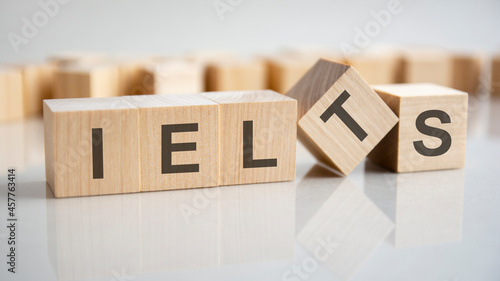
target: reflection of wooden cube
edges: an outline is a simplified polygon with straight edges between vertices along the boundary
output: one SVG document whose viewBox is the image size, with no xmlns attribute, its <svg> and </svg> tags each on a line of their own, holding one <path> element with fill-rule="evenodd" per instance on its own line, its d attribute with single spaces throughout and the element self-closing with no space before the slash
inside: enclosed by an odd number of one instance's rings
<svg viewBox="0 0 500 281">
<path fill-rule="evenodd" d="M 465 162 L 465 151 L 467 116 L 467 105 L 468 95 L 460 91 L 432 84 L 396 84 L 388 85 L 373 86 L 380 96 L 400 118 L 399 124 L 390 132 L 370 154 L 370 159 L 394 171 L 401 172 L 408 172 L 457 168 L 463 167 Z"/>
<path fill-rule="evenodd" d="M 296 130 L 296 121 L 297 101 L 269 90 L 262 91 L 222 92 L 203 93 L 203 95 L 219 104 L 220 116 L 219 144 L 220 148 L 220 185 L 226 185 L 294 180 L 295 176 Z"/>
<path fill-rule="evenodd" d="M 54 98 L 73 98 L 96 97 L 112 97 L 120 95 L 118 86 L 119 76 L 117 65 L 107 65 L 69 65 L 58 69 L 55 74 Z"/>
<path fill-rule="evenodd" d="M 26 116 L 42 115 L 43 99 L 50 99 L 52 96 L 53 80 L 55 68 L 53 64 L 31 63 L 24 64 L 17 64 L 16 66 L 20 68 L 23 76 L 24 107 Z"/>
<path fill-rule="evenodd" d="M 378 95 L 374 92 L 353 67 L 325 60 L 319 60 L 299 82 L 286 95 L 298 100 L 299 108 L 298 136 L 301 141 L 318 160 L 338 170 L 345 175 L 349 174 L 388 132 L 397 122 L 397 118 Z"/>
<path fill-rule="evenodd" d="M 403 77 L 402 76 L 403 61 L 401 56 L 397 54 L 379 53 L 371 53 L 373 54 L 358 55 L 350 57 L 347 61 L 347 63 L 353 66 L 369 84 L 383 84 L 398 83 L 402 82 Z"/>
<path fill-rule="evenodd" d="M 492 85 L 491 92 L 492 95 L 500 96 L 500 55 L 498 55 L 492 59 L 491 71 L 492 77 L 491 81 Z"/>
<path fill-rule="evenodd" d="M 141 227 L 140 194 L 131 194 L 127 196 L 112 196 L 67 198 L 63 200 L 55 199 L 51 191 L 47 188 L 46 192 L 47 218 L 47 244 L 48 256 L 58 280 L 86 280 L 98 278 L 100 280 L 120 280 L 115 277 L 121 277 L 134 276 L 140 273 Z"/>
<path fill-rule="evenodd" d="M 138 109 L 123 98 L 115 97 L 116 98 L 44 100 L 44 125 L 46 172 L 46 178 L 56 197 L 64 197 L 139 192 L 140 188 L 139 143 L 139 118 Z"/>
<path fill-rule="evenodd" d="M 0 67 L 0 121 L 10 120 L 22 118 L 24 116 L 24 112 L 23 83 L 21 71 L 17 69 L 8 67 Z"/>
<path fill-rule="evenodd" d="M 246 185 L 238 187 L 220 187 L 220 194 L 220 244 L 220 264 L 225 265 L 269 260 L 288 259 L 293 258 L 294 254 L 295 234 L 295 186 L 293 182 L 282 182 L 280 183 L 269 183 L 254 185 Z"/>
<path fill-rule="evenodd" d="M 141 181 L 141 191 L 168 190 L 217 186 L 219 177 L 219 123 L 219 109 L 216 103 L 200 95 L 151 95 L 146 96 L 130 96 L 125 98 L 139 108 L 140 121 Z"/>
<path fill-rule="evenodd" d="M 248 60 L 228 60 L 210 63 L 208 64 L 206 76 L 206 87 L 207 91 L 229 91 L 252 90 L 261 90 L 267 88 L 267 71 L 265 61 L 258 59 L 252 59 Z"/>
</svg>

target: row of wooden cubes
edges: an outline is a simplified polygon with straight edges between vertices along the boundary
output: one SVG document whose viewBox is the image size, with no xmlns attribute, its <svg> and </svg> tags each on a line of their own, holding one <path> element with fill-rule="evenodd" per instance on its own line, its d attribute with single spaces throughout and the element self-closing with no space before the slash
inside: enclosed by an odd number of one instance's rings
<svg viewBox="0 0 500 281">
<path fill-rule="evenodd" d="M 199 93 L 205 91 L 229 91 L 270 89 L 285 94 L 320 57 L 353 65 L 370 84 L 407 83 L 429 82 L 461 90 L 473 94 L 478 87 L 481 70 L 481 58 L 476 55 L 454 54 L 438 51 L 368 52 L 364 55 L 352 56 L 347 59 L 337 53 L 327 51 L 296 50 L 292 49 L 273 56 L 263 56 L 244 60 L 229 52 L 199 53 L 180 58 L 149 57 L 138 59 L 111 60 L 105 56 L 91 55 L 83 55 L 51 57 L 49 63 L 14 65 L 0 69 L 0 101 L 1 107 L 0 121 L 41 114 L 42 99 L 57 98 L 104 97 L 131 95 Z M 492 76 L 492 94 L 500 94 L 500 57 L 493 57 L 491 70 Z"/>
<path fill-rule="evenodd" d="M 63 197 L 191 188 L 293 180 L 295 176 L 296 127 L 297 102 L 291 98 L 268 90 L 264 91 L 230 92 L 214 92 L 199 94 L 169 95 L 149 95 L 105 98 L 59 99 L 44 101 L 44 114 L 46 178 L 56 197 Z"/>
</svg>

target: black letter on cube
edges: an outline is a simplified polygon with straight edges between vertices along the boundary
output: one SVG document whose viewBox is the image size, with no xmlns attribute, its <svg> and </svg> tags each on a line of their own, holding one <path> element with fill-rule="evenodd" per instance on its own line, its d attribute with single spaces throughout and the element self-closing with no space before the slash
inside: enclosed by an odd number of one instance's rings
<svg viewBox="0 0 500 281">
<path fill-rule="evenodd" d="M 340 96 L 334 101 L 320 117 L 325 124 L 335 113 L 339 117 L 342 122 L 353 132 L 360 141 L 363 141 L 367 136 L 367 134 L 359 125 L 345 110 L 342 106 L 345 101 L 350 97 L 350 95 L 345 89 Z"/>
<path fill-rule="evenodd" d="M 198 132 L 198 123 L 188 123 L 185 124 L 162 125 L 162 174 L 180 173 L 184 173 L 199 172 L 199 164 L 172 165 L 172 152 L 179 151 L 196 151 L 196 143 L 172 143 L 172 133 L 177 132 Z"/>
<path fill-rule="evenodd" d="M 277 167 L 277 159 L 261 159 L 253 160 L 253 121 L 244 121 L 243 124 L 243 168 L 252 168 L 273 167 Z"/>
<path fill-rule="evenodd" d="M 428 126 L 425 123 L 426 119 L 434 117 L 439 119 L 442 124 L 451 123 L 451 119 L 449 115 L 445 112 L 440 110 L 429 110 L 422 113 L 418 116 L 416 120 L 416 124 L 417 130 L 423 134 L 441 139 L 442 143 L 438 148 L 432 149 L 425 147 L 422 141 L 414 141 L 414 147 L 418 153 L 424 156 L 439 156 L 447 152 L 451 146 L 452 142 L 450 134 L 446 131 L 441 129 Z"/>
<path fill-rule="evenodd" d="M 103 145 L 102 128 L 93 128 L 92 131 L 92 157 L 93 175 L 93 179 L 103 179 Z"/>
</svg>

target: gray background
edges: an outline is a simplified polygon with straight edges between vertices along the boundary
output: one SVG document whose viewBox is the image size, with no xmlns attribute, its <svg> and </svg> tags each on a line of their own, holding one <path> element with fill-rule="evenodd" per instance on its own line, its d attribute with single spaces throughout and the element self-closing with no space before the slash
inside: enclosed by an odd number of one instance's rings
<svg viewBox="0 0 500 281">
<path fill-rule="evenodd" d="M 67 4 L 61 5 L 59 11 L 25 44 L 20 45 L 18 54 L 13 50 L 8 38 L 9 31 L 21 35 L 23 16 L 32 21 L 33 14 L 42 10 L 37 1 L 0 0 L 0 61 L 10 61 L 40 59 L 59 51 L 74 50 L 107 52 L 177 54 L 194 49 L 233 49 L 242 53 L 269 52 L 286 45 L 303 45 L 337 47 L 343 42 L 352 43 L 356 27 L 362 28 L 373 18 L 370 12 L 385 9 L 390 0 L 362 1 L 358 0 L 342 1 L 320 0 L 298 1 L 285 0 L 271 1 L 243 1 L 231 11 L 225 13 L 222 20 L 214 8 L 212 0 L 152 1 L 135 1 L 69 0 Z M 400 0 L 403 12 L 393 16 L 389 25 L 382 28 L 380 33 L 372 39 L 371 44 L 384 43 L 433 45 L 462 50 L 478 50 L 490 52 L 500 47 L 500 37 L 498 33 L 500 26 L 500 0 L 473 1 L 433 0 L 418 1 Z M 232 0 L 219 0 L 225 3 Z"/>
</svg>

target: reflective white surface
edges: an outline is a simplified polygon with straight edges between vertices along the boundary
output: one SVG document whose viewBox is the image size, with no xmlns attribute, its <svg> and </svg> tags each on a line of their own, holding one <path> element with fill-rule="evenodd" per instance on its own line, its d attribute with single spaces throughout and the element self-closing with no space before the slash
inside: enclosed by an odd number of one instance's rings
<svg viewBox="0 0 500 281">
<path fill-rule="evenodd" d="M 316 163 L 313 157 L 299 144 L 297 154 L 297 179 L 293 182 L 221 187 L 216 188 L 77 198 L 55 199 L 44 181 L 42 122 L 38 119 L 0 124 L 0 253 L 1 257 L 0 280 L 500 280 L 500 100 L 487 100 L 470 107 L 466 165 L 465 169 L 403 174 L 391 173 L 367 161 L 361 163 L 349 177 L 340 177 Z M 7 247 L 7 165 L 17 168 L 17 274 L 8 273 L 6 261 Z"/>
</svg>

